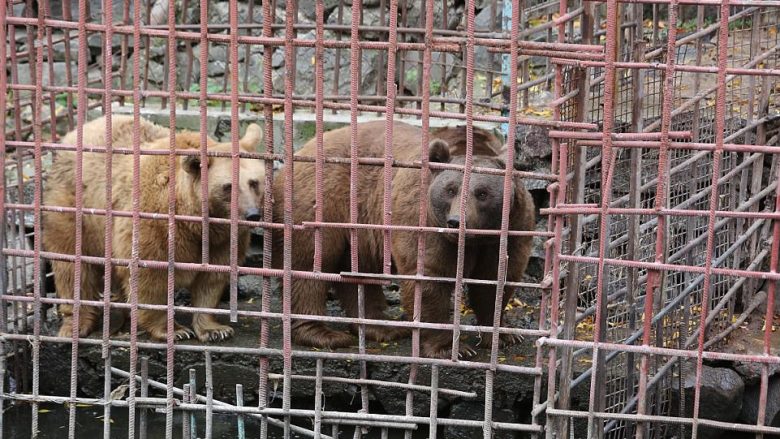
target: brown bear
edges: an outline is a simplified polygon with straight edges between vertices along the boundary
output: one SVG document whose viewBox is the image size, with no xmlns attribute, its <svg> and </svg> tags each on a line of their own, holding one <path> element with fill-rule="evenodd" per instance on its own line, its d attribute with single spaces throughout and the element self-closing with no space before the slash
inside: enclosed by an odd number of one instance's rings
<svg viewBox="0 0 780 439">
<path fill-rule="evenodd" d="M 474 173 L 471 178 L 465 223 L 471 229 L 500 229 L 504 176 Z M 428 191 L 428 227 L 459 227 L 459 198 L 463 172 L 451 170 L 431 170 Z M 419 222 L 420 169 L 395 167 L 392 172 L 392 224 L 417 226 Z M 324 188 L 327 198 L 322 205 L 323 220 L 327 222 L 350 223 L 350 166 L 326 162 L 323 170 Z M 380 166 L 360 166 L 357 177 L 358 222 L 368 224 L 383 224 L 384 169 Z M 495 280 L 497 276 L 498 236 L 468 235 L 466 242 L 464 277 Z M 455 277 L 457 261 L 457 234 L 427 233 L 423 273 L 432 277 Z M 315 220 L 315 163 L 295 162 L 293 172 L 294 193 L 292 207 L 293 224 Z M 299 344 L 327 348 L 350 346 L 354 342 L 350 334 L 331 328 L 322 322 L 293 320 L 293 341 Z M 349 230 L 340 228 L 322 228 L 322 272 L 351 271 Z M 324 315 L 329 282 L 293 278 L 291 302 L 293 314 Z M 422 282 L 421 322 L 444 323 L 450 321 L 452 283 Z M 380 230 L 358 230 L 359 271 L 366 273 L 382 273 L 383 255 L 383 235 Z M 418 233 L 392 231 L 392 260 L 399 274 L 416 275 Z M 404 123 L 393 122 L 393 158 L 402 161 L 420 161 L 422 130 Z M 531 197 L 520 181 L 515 180 L 510 219 L 510 230 L 534 230 L 534 209 Z M 360 157 L 384 157 L 385 137 L 385 121 L 360 123 L 357 138 Z M 292 269 L 309 271 L 313 268 L 314 231 L 309 229 L 292 231 Z M 470 285 L 469 290 L 470 305 L 474 310 L 479 324 L 492 326 L 496 287 Z M 526 268 L 532 244 L 531 237 L 509 237 L 509 262 L 507 281 L 519 281 Z M 449 356 L 452 331 L 422 330 L 423 355 L 436 357 Z M 324 133 L 325 157 L 350 157 L 350 126 Z M 386 300 L 379 285 L 365 285 L 365 316 L 369 319 L 385 319 Z M 355 317 L 358 313 L 357 286 L 345 283 L 332 283 L 347 316 Z M 463 157 L 451 156 L 448 142 L 435 138 L 429 142 L 429 161 L 463 163 Z M 274 222 L 282 222 L 284 218 L 284 172 L 276 176 L 274 184 Z M 387 341 L 409 332 L 403 329 L 366 325 L 366 336 L 372 340 Z M 408 314 L 414 309 L 415 282 L 405 281 L 401 283 L 402 303 Z M 474 156 L 474 166 L 504 169 L 503 163 L 496 156 Z M 274 267 L 282 268 L 283 233 L 274 232 Z M 316 144 L 312 139 L 296 155 L 311 157 L 316 156 Z M 461 352 L 469 355 L 475 353 L 467 344 L 461 344 Z M 512 288 L 506 288 L 503 298 L 504 307 L 511 296 Z M 487 151 L 489 147 L 475 144 L 475 150 Z M 512 342 L 514 337 L 501 337 Z"/>
<path fill-rule="evenodd" d="M 167 214 L 169 193 L 169 155 L 140 155 L 140 212 Z M 201 216 L 201 161 L 199 155 L 176 156 L 176 215 Z M 44 193 L 44 203 L 48 206 L 75 207 L 75 151 L 58 153 L 49 172 Z M 240 163 L 238 197 L 239 218 L 254 221 L 260 220 L 265 166 L 260 160 L 241 158 Z M 229 280 L 229 274 L 175 270 L 176 288 L 187 288 L 192 294 L 192 304 L 197 307 L 216 308 Z M 210 217 L 229 218 L 232 182 L 232 161 L 230 157 L 208 156 L 208 204 Z M 43 246 L 47 252 L 75 255 L 75 214 L 49 211 L 43 214 Z M 84 152 L 83 157 L 83 208 L 106 209 L 106 166 L 104 153 Z M 157 219 L 140 219 L 137 256 L 142 260 L 168 261 L 168 230 L 167 217 Z M 133 155 L 115 154 L 112 158 L 112 210 L 133 211 Z M 176 221 L 175 258 L 177 262 L 200 263 L 202 258 L 202 222 Z M 167 304 L 167 270 L 140 268 L 138 272 L 138 303 Z M 104 257 L 105 216 L 84 214 L 82 225 L 82 255 Z M 211 224 L 209 228 L 209 264 L 230 264 L 230 224 Z M 170 145 L 169 130 L 141 118 L 138 130 L 142 149 L 169 151 Z M 81 262 L 81 299 L 98 301 L 103 291 L 103 266 Z M 233 328 L 218 323 L 210 314 L 194 314 L 192 327 L 195 335 L 202 341 L 223 339 L 232 335 Z M 132 218 L 115 216 L 113 220 L 113 258 L 131 259 Z M 74 263 L 65 261 L 52 261 L 57 296 L 72 300 L 74 292 Z M 140 309 L 138 325 L 154 339 L 166 339 L 166 312 Z M 132 116 L 113 116 L 112 121 L 112 146 L 132 148 L 134 125 Z M 105 146 L 105 118 L 101 117 L 83 125 L 83 145 L 88 146 Z M 124 301 L 130 298 L 130 269 L 124 265 L 113 268 L 112 288 Z M 79 335 L 86 338 L 96 327 L 101 311 L 99 307 L 81 306 L 79 323 Z M 176 150 L 199 150 L 201 137 L 199 133 L 183 131 L 175 135 Z M 240 141 L 241 150 L 252 152 L 262 139 L 261 129 L 253 123 Z M 71 336 L 73 305 L 64 304 L 58 307 L 63 319 L 58 335 Z M 249 229 L 241 225 L 238 240 L 238 259 L 242 262 L 249 240 Z M 209 152 L 231 153 L 231 143 L 218 143 L 209 137 L 207 147 Z M 176 323 L 175 338 L 184 340 L 192 335 L 191 330 Z M 76 131 L 63 136 L 62 144 L 76 144 Z"/>
</svg>

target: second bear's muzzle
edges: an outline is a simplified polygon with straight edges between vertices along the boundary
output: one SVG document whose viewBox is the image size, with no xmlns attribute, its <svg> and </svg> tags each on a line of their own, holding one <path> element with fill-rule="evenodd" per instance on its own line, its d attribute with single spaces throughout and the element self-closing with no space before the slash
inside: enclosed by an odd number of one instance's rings
<svg viewBox="0 0 780 439">
<path fill-rule="evenodd" d="M 263 218 L 262 217 L 260 210 L 257 208 L 252 208 L 248 209 L 245 215 L 245 219 L 248 221 L 259 221 Z"/>
</svg>

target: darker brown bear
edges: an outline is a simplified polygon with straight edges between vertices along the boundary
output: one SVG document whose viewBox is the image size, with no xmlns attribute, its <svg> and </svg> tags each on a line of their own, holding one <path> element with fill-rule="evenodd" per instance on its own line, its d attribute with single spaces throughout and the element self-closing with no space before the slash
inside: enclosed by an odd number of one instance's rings
<svg viewBox="0 0 780 439">
<path fill-rule="evenodd" d="M 467 196 L 467 216 L 460 219 L 459 197 L 463 173 L 455 170 L 432 171 L 425 192 L 427 196 L 427 226 L 457 227 L 462 220 L 469 229 L 500 229 L 504 176 L 473 173 Z M 417 226 L 419 222 L 421 170 L 412 168 L 392 168 L 392 224 Z M 350 223 L 350 167 L 344 164 L 326 163 L 323 168 L 324 198 L 322 204 L 323 222 Z M 383 224 L 384 169 L 380 166 L 361 165 L 356 177 L 358 223 Z M 464 277 L 495 280 L 497 276 L 498 254 L 498 237 L 469 235 L 466 242 Z M 430 277 L 455 277 L 457 262 L 457 234 L 427 233 L 423 274 Z M 315 219 L 315 165 L 310 162 L 295 162 L 293 173 L 294 196 L 291 208 L 293 223 L 297 225 Z M 344 228 L 322 228 L 322 272 L 351 271 L 349 231 Z M 324 315 L 329 282 L 293 278 L 291 299 L 292 314 Z M 330 348 L 348 346 L 354 341 L 349 334 L 334 329 L 321 322 L 293 320 L 293 341 L 305 345 Z M 443 323 L 450 322 L 452 283 L 422 282 L 421 322 Z M 384 236 L 380 230 L 358 230 L 358 247 L 359 271 L 366 273 L 382 273 Z M 416 275 L 418 233 L 393 231 L 392 236 L 392 260 L 401 275 Z M 393 157 L 400 161 L 420 161 L 422 133 L 421 129 L 396 121 L 393 125 Z M 511 199 L 510 230 L 532 230 L 534 226 L 534 211 L 531 197 L 520 181 L 514 180 Z M 370 122 L 358 125 L 357 143 L 360 157 L 384 157 L 386 122 Z M 292 270 L 310 271 L 313 267 L 314 235 L 312 229 L 296 229 L 291 232 Z M 469 300 L 480 325 L 492 326 L 496 290 L 495 286 L 470 286 Z M 507 281 L 519 281 L 526 267 L 532 244 L 531 237 L 510 237 L 508 251 L 510 260 Z M 428 356 L 448 356 L 452 338 L 451 331 L 421 330 L 423 353 Z M 350 127 L 346 127 L 324 134 L 325 157 L 350 157 Z M 365 285 L 365 316 L 369 319 L 385 319 L 386 302 L 380 286 Z M 357 286 L 345 283 L 333 283 L 336 293 L 348 317 L 358 316 Z M 274 181 L 274 222 L 283 222 L 285 208 L 283 172 Z M 429 161 L 450 163 L 450 145 L 441 139 L 433 139 L 429 145 Z M 380 341 L 393 339 L 407 332 L 403 330 L 367 325 L 365 334 L 371 339 Z M 401 291 L 403 306 L 410 315 L 414 309 L 414 282 L 404 280 Z M 274 233 L 274 267 L 282 268 L 283 234 L 278 231 Z M 474 166 L 505 169 L 497 157 L 475 156 Z M 316 157 L 316 146 L 313 139 L 300 150 L 299 156 Z M 511 289 L 506 287 L 502 300 L 504 306 L 511 296 Z M 462 353 L 474 353 L 468 345 L 461 344 Z M 462 163 L 464 158 L 455 156 L 451 162 Z"/>
<path fill-rule="evenodd" d="M 201 166 L 207 167 L 209 217 L 229 217 L 233 167 L 231 157 L 208 157 L 208 162 L 201 164 L 199 155 L 176 156 L 175 183 L 177 215 L 201 216 Z M 112 181 L 107 183 L 105 153 L 85 152 L 83 156 L 83 205 L 85 209 L 104 209 L 106 205 L 106 185 L 112 184 L 112 209 L 123 211 L 133 211 L 133 155 L 112 155 Z M 168 154 L 140 156 L 140 212 L 168 214 L 169 175 Z M 140 137 L 142 149 L 168 151 L 170 147 L 169 130 L 142 119 L 136 128 L 131 116 L 115 116 L 112 120 L 112 146 L 125 148 L 132 147 L 134 131 Z M 227 273 L 175 270 L 175 285 L 191 290 L 194 307 L 216 308 L 229 279 Z M 45 205 L 75 207 L 75 152 L 62 152 L 55 158 L 44 192 Z M 238 211 L 242 218 L 258 220 L 262 201 L 264 167 L 261 161 L 242 158 L 239 164 Z M 43 214 L 43 246 L 47 251 L 67 255 L 75 255 L 75 214 L 51 211 Z M 143 261 L 166 261 L 168 257 L 168 226 L 166 217 L 158 219 L 141 219 L 138 231 L 138 257 Z M 202 222 L 176 221 L 175 257 L 177 262 L 201 263 Z M 167 300 L 167 271 L 141 267 L 138 271 L 138 302 L 148 304 L 165 304 Z M 105 216 L 84 214 L 82 226 L 82 255 L 104 257 Z M 230 225 L 212 223 L 209 228 L 209 260 L 211 264 L 228 265 L 230 261 Z M 117 216 L 113 220 L 113 257 L 123 259 L 132 258 L 133 227 L 131 217 Z M 232 335 L 234 329 L 218 323 L 211 314 L 194 314 L 193 321 L 194 334 L 202 341 L 222 339 Z M 103 266 L 81 263 L 81 300 L 98 300 L 103 290 Z M 74 263 L 54 260 L 52 265 L 58 297 L 68 299 L 74 298 Z M 139 313 L 139 327 L 155 339 L 166 339 L 166 312 L 141 309 Z M 105 118 L 99 118 L 83 125 L 83 145 L 102 147 L 105 143 Z M 88 336 L 97 326 L 100 308 L 82 305 L 78 325 L 80 337 Z M 130 298 L 130 271 L 127 266 L 114 266 L 112 283 L 120 297 L 126 300 Z M 200 133 L 180 132 L 175 135 L 175 150 L 197 150 L 200 146 Z M 252 151 L 261 140 L 261 129 L 252 123 L 239 144 L 244 151 Z M 64 318 L 58 335 L 70 337 L 73 323 L 73 305 L 65 304 L 58 308 Z M 249 229 L 241 226 L 238 232 L 238 259 L 242 261 L 249 239 Z M 208 139 L 207 150 L 231 153 L 232 145 Z M 175 338 L 188 338 L 192 331 L 176 323 Z M 76 144 L 75 130 L 63 138 L 63 144 Z"/>
</svg>

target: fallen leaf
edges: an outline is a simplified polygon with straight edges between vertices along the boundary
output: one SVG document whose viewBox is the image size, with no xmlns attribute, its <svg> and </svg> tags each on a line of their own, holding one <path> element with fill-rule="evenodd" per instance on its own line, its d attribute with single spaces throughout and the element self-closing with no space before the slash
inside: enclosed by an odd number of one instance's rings
<svg viewBox="0 0 780 439">
<path fill-rule="evenodd" d="M 128 384 L 123 384 L 112 390 L 112 391 L 109 396 L 109 401 L 119 400 L 123 399 L 128 388 Z"/>
</svg>

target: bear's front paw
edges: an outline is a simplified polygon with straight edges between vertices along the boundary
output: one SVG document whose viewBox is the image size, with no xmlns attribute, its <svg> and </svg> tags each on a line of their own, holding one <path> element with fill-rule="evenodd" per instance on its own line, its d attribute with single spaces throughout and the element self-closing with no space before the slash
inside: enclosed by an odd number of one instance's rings
<svg viewBox="0 0 780 439">
<path fill-rule="evenodd" d="M 95 319 L 83 315 L 79 323 L 79 337 L 83 338 L 89 336 L 94 330 L 96 326 Z M 72 317 L 64 317 L 58 332 L 58 337 L 72 337 L 73 323 Z"/>
<path fill-rule="evenodd" d="M 194 329 L 198 339 L 202 342 L 209 342 L 222 341 L 232 337 L 234 334 L 234 329 L 230 326 L 218 324 L 215 324 L 204 327 L 195 325 Z"/>
<path fill-rule="evenodd" d="M 389 342 L 400 338 L 407 337 L 410 333 L 410 329 L 399 327 L 388 327 L 368 325 L 365 328 L 366 339 L 381 343 Z M 351 329 L 354 334 L 358 334 L 358 327 L 354 325 Z"/>
<path fill-rule="evenodd" d="M 293 340 L 296 344 L 325 349 L 330 349 L 348 347 L 354 344 L 354 338 L 348 333 L 341 331 L 334 330 L 325 325 L 318 322 L 309 322 L 299 325 L 294 325 L 292 329 L 292 336 Z"/>
<path fill-rule="evenodd" d="M 187 340 L 192 338 L 195 334 L 191 329 L 177 323 L 176 322 L 174 329 L 174 340 L 179 341 Z M 160 341 L 167 341 L 167 332 L 166 327 L 157 327 L 148 330 L 149 335 L 152 339 Z"/>
<path fill-rule="evenodd" d="M 175 340 L 179 341 L 191 339 L 194 335 L 193 331 L 189 328 L 182 326 L 177 326 L 174 332 L 174 336 Z"/>
<path fill-rule="evenodd" d="M 525 339 L 521 335 L 517 334 L 508 334 L 504 333 L 499 335 L 499 348 L 504 348 L 512 346 L 519 343 Z M 492 339 L 493 335 L 490 333 L 481 333 L 478 335 L 479 339 L 477 346 L 481 348 L 490 349 L 492 348 Z"/>
<path fill-rule="evenodd" d="M 452 355 L 452 346 L 451 342 L 444 343 L 440 342 L 436 343 L 423 343 L 422 350 L 424 356 L 432 358 L 449 359 Z M 466 343 L 460 342 L 459 347 L 458 359 L 465 360 L 472 358 L 478 354 L 473 347 Z"/>
</svg>

